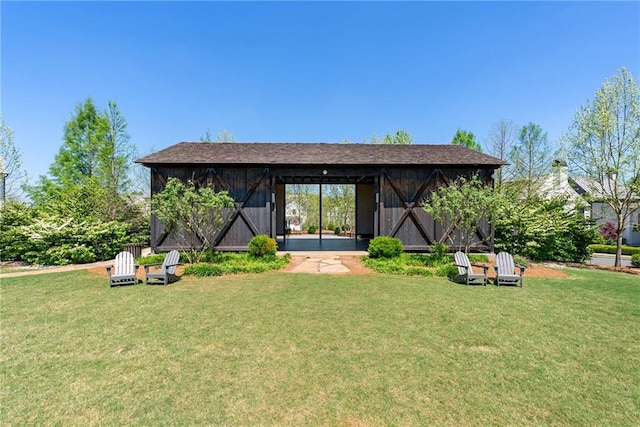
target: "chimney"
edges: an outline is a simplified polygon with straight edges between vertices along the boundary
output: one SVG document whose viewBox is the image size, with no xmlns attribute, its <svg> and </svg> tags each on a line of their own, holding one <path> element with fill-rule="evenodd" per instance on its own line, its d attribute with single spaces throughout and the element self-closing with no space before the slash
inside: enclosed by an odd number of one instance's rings
<svg viewBox="0 0 640 427">
<path fill-rule="evenodd" d="M 562 186 L 567 185 L 568 181 L 568 169 L 567 164 L 564 160 L 555 159 L 552 164 L 552 168 L 554 179 L 554 189 L 559 190 Z"/>
</svg>

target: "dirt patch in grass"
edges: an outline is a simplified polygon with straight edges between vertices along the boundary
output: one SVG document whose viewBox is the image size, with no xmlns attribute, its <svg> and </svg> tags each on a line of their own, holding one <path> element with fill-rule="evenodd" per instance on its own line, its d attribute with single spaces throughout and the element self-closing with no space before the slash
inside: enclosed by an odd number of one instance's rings
<svg viewBox="0 0 640 427">
<path fill-rule="evenodd" d="M 531 278 L 562 278 L 567 277 L 567 273 L 561 269 L 561 266 L 556 267 L 552 268 L 543 264 L 531 264 L 525 269 L 524 277 Z M 489 267 L 488 273 L 488 277 L 492 279 L 496 277 L 495 271 L 492 263 L 474 263 L 472 264 L 484 265 Z"/>
</svg>

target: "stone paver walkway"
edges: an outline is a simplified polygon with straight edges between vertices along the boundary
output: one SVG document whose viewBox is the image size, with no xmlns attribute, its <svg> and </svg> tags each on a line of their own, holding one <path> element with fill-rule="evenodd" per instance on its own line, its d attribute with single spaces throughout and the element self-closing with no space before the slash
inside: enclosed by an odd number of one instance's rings
<svg viewBox="0 0 640 427">
<path fill-rule="evenodd" d="M 351 271 L 341 263 L 342 262 L 338 256 L 335 256 L 330 258 L 321 258 L 311 257 L 307 258 L 301 263 L 292 268 L 287 272 L 294 273 L 318 273 L 339 274 L 348 273 Z"/>
</svg>

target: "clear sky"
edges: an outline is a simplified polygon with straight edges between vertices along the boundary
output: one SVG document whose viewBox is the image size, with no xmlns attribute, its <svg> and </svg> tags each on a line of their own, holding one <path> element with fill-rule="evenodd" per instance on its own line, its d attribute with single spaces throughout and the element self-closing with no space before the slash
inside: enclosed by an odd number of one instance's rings
<svg viewBox="0 0 640 427">
<path fill-rule="evenodd" d="M 100 109 L 105 109 L 109 100 L 115 101 L 128 122 L 131 138 L 141 156 L 182 141 L 197 141 L 208 128 L 213 136 L 227 129 L 241 142 L 358 142 L 401 129 L 409 131 L 416 143 L 449 143 L 458 127 L 474 132 L 480 143 L 484 141 L 492 124 L 504 118 L 519 124 L 539 123 L 553 143 L 568 129 L 576 109 L 623 66 L 640 78 L 640 3 L 634 2 L 170 2 L 1 2 L 1 106 L 5 121 L 14 132 L 15 144 L 22 152 L 24 167 L 32 179 L 47 172 L 62 142 L 64 123 L 72 117 L 75 106 L 90 95 Z"/>
</svg>

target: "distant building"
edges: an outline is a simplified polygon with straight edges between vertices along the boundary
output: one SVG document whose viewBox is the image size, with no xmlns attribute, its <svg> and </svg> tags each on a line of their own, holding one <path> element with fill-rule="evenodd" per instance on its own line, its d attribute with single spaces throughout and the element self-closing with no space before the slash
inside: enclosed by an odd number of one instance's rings
<svg viewBox="0 0 640 427">
<path fill-rule="evenodd" d="M 304 224 L 306 220 L 306 214 L 296 202 L 288 202 L 285 207 L 286 212 L 285 217 L 288 229 L 295 232 L 299 232 L 302 231 L 302 224 Z"/>
<path fill-rule="evenodd" d="M 589 211 L 590 217 L 597 225 L 601 225 L 607 222 L 617 223 L 617 219 L 610 206 L 604 200 L 604 193 L 600 184 L 595 180 L 587 178 L 570 178 L 571 183 L 576 191 L 589 201 Z M 640 198 L 636 202 L 636 207 L 628 216 L 626 220 L 622 237 L 625 244 L 635 246 L 640 244 Z M 611 179 L 603 184 L 611 186 L 616 180 Z M 627 189 L 619 189 L 620 194 L 626 194 Z"/>
<path fill-rule="evenodd" d="M 608 222 L 616 223 L 616 218 L 610 207 L 604 200 L 604 195 L 600 185 L 597 181 L 589 178 L 569 176 L 566 162 L 555 160 L 552 169 L 552 173 L 541 177 L 537 191 L 540 196 L 549 199 L 556 197 L 564 197 L 568 200 L 567 208 L 584 214 L 586 218 L 591 220 L 597 225 L 602 225 Z M 640 245 L 640 207 L 633 210 L 626 221 L 622 239 L 629 245 Z M 622 195 L 627 189 L 620 189 Z"/>
<path fill-rule="evenodd" d="M 576 189 L 568 175 L 568 168 L 565 162 L 557 160 L 553 162 L 551 174 L 540 177 L 537 191 L 538 195 L 546 199 L 551 199 L 555 197 L 562 197 L 568 200 L 567 210 L 574 210 L 583 212 L 588 219 L 589 212 L 589 204 L 584 198 Z"/>
</svg>

